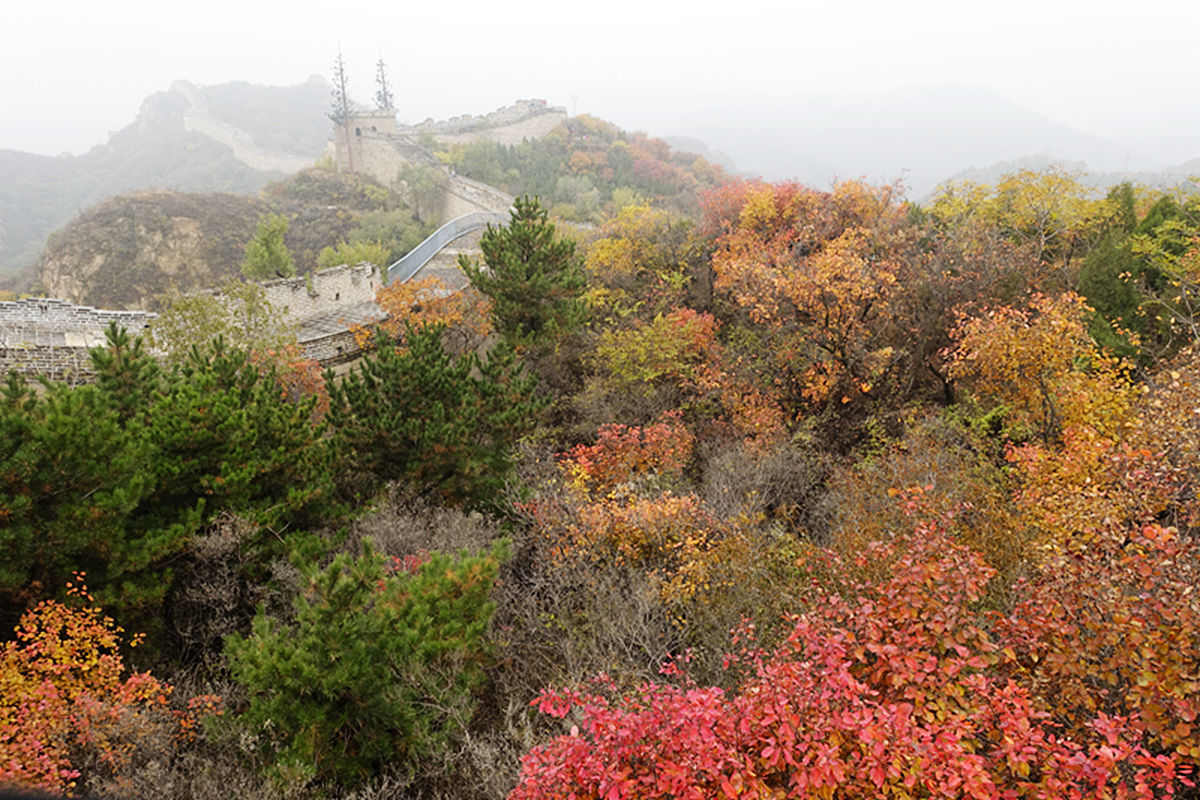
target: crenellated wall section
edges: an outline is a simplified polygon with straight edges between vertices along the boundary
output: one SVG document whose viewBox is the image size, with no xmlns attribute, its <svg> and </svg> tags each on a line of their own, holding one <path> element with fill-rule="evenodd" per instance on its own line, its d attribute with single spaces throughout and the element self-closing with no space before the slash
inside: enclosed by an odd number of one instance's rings
<svg viewBox="0 0 1200 800">
<path fill-rule="evenodd" d="M 44 376 L 52 380 L 74 383 L 90 380 L 93 374 L 88 350 L 105 343 L 105 330 L 112 321 L 134 333 L 141 333 L 156 315 L 150 312 L 101 310 L 52 298 L 28 298 L 17 301 L 0 302 L 0 375 L 11 371 L 30 376 Z"/>
<path fill-rule="evenodd" d="M 105 330 L 112 321 L 134 334 L 141 334 L 157 315 L 151 312 L 102 310 L 52 298 L 29 298 L 0 304 L 0 376 L 12 371 L 29 376 L 41 376 L 74 384 L 93 379 L 89 349 L 105 344 Z M 322 366 L 336 366 L 357 358 L 360 351 L 351 328 L 358 325 L 370 325 L 386 316 L 373 301 L 381 283 L 377 266 L 363 263 L 320 270 L 308 278 L 278 279 L 262 284 L 269 304 L 284 311 L 299 329 L 297 341 L 307 357 L 317 360 Z"/>
</svg>

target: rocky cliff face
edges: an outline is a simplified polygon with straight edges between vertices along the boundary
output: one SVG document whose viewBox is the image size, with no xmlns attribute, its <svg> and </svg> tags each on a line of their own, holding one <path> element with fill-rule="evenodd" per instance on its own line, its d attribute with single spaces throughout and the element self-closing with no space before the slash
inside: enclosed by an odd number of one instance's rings
<svg viewBox="0 0 1200 800">
<path fill-rule="evenodd" d="M 49 295 L 87 305 L 111 309 L 154 308 L 158 295 L 213 286 L 226 276 L 238 276 L 245 243 L 253 236 L 259 216 L 266 211 L 266 204 L 258 198 L 216 193 L 185 193 L 154 191 L 112 198 L 91 209 L 52 236 L 37 266 L 39 279 Z"/>
<path fill-rule="evenodd" d="M 217 287 L 226 276 L 240 277 L 240 266 L 261 215 L 269 212 L 283 214 L 291 223 L 284 240 L 300 273 L 315 269 L 320 249 L 348 239 L 362 219 L 374 223 L 366 239 L 391 241 L 389 237 L 416 236 L 410 247 L 426 235 L 396 193 L 359 175 L 339 175 L 328 170 L 311 169 L 269 187 L 257 197 L 211 192 L 146 191 L 111 198 L 87 210 L 51 236 L 37 266 L 38 280 L 47 295 L 104 309 L 157 309 L 161 295 Z"/>
</svg>

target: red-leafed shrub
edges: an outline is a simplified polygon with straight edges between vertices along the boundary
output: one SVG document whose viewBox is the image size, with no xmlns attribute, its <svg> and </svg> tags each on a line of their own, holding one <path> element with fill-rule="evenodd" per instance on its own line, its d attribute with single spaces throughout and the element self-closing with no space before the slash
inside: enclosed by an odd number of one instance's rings
<svg viewBox="0 0 1200 800">
<path fill-rule="evenodd" d="M 1170 528 L 1148 525 L 1127 530 L 1098 532 L 1053 555 L 1030 581 L 1019 588 L 1020 601 L 1011 615 L 996 627 L 1000 642 L 1017 654 L 1016 676 L 1034 689 L 1066 734 L 1077 735 L 1099 714 L 1132 719 L 1155 749 L 1200 766 L 1200 545 Z"/>
<path fill-rule="evenodd" d="M 199 719 L 218 709 L 219 699 L 208 695 L 191 699 L 186 712 L 172 711 L 166 703 L 173 688 L 144 672 L 123 677 L 124 665 L 118 651 L 123 630 L 102 614 L 79 576 L 68 585 L 69 605 L 46 600 L 25 614 L 16 630 L 16 639 L 0 648 L 0 783 L 68 793 L 85 772 L 118 773 L 134 760 L 193 739 Z"/>
<path fill-rule="evenodd" d="M 885 577 L 852 587 L 845 595 L 816 596 L 807 611 L 794 619 L 787 640 L 769 653 L 747 648 L 737 660 L 742 677 L 735 691 L 647 684 L 635 693 L 614 697 L 611 691 L 548 691 L 535 703 L 555 717 L 575 713 L 578 723 L 570 732 L 528 753 L 512 800 L 555 798 L 872 797 L 1070 798 L 1149 797 L 1169 795 L 1182 780 L 1176 757 L 1150 752 L 1138 714 L 1111 716 L 1100 710 L 1076 729 L 1061 730 L 1028 687 L 1005 673 L 1016 657 L 996 644 L 975 607 L 993 573 L 978 555 L 952 542 L 939 524 L 922 524 L 912 532 L 870 545 L 860 557 L 886 566 Z"/>
<path fill-rule="evenodd" d="M 623 484 L 645 480 L 652 477 L 677 477 L 691 456 L 695 438 L 678 420 L 678 414 L 668 414 L 661 422 L 643 427 L 608 424 L 601 426 L 596 443 L 591 445 L 580 444 L 560 455 L 558 460 L 575 488 L 603 493 Z"/>
</svg>

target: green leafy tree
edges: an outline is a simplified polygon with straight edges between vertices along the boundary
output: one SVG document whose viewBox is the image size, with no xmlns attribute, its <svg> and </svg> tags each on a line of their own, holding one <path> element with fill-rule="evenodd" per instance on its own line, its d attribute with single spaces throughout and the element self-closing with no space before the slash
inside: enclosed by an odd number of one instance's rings
<svg viewBox="0 0 1200 800">
<path fill-rule="evenodd" d="M 486 266 L 481 266 L 462 255 L 459 264 L 475 287 L 492 299 L 494 326 L 511 345 L 542 347 L 574 329 L 582 321 L 584 310 L 580 298 L 586 282 L 581 259 L 577 256 L 574 240 L 556 238 L 555 227 L 537 199 L 526 196 L 515 200 L 509 225 L 505 227 L 488 226 L 480 244 Z"/>
<path fill-rule="evenodd" d="M 319 253 L 317 262 L 319 267 L 323 269 L 346 264 L 352 265 L 366 262 L 385 270 L 392 262 L 388 248 L 378 241 L 366 240 L 353 243 L 342 241 L 335 247 L 326 247 Z"/>
<path fill-rule="evenodd" d="M 279 214 L 267 214 L 259 219 L 256 234 L 246 246 L 245 258 L 241 266 L 242 274 L 252 280 L 263 280 L 280 277 L 295 277 L 296 271 L 291 254 L 284 243 L 284 238 L 289 226 L 287 217 Z"/>
<path fill-rule="evenodd" d="M 483 682 L 487 653 L 484 636 L 494 609 L 488 597 L 505 548 L 498 546 L 490 555 L 452 557 L 436 553 L 424 565 L 385 569 L 384 559 L 369 549 L 357 560 L 343 553 L 325 570 L 303 566 L 306 588 L 295 601 L 296 623 L 284 626 L 260 611 L 248 639 L 234 634 L 226 643 L 234 678 L 247 689 L 252 700 L 239 722 L 258 737 L 277 777 L 289 781 L 315 780 L 353 786 L 379 770 L 385 764 L 397 763 L 414 772 L 422 760 L 438 759 L 471 717 L 475 704 L 474 692 Z"/>
<path fill-rule="evenodd" d="M 513 350 L 501 342 L 482 360 L 474 352 L 456 357 L 447 352 L 443 344 L 444 324 L 407 329 L 402 348 L 380 333 L 376 353 L 363 359 L 359 369 L 338 382 L 327 372 L 331 421 L 340 450 L 347 453 L 346 462 L 367 473 L 368 483 L 403 479 L 412 483 L 421 493 L 434 493 L 446 500 L 483 508 L 494 502 L 512 471 L 512 450 L 517 439 L 530 429 L 545 401 L 534 396 L 536 379 L 524 374 Z"/>
<path fill-rule="evenodd" d="M 1126 183 L 1110 191 L 1109 201 L 1116 210 L 1115 223 L 1103 241 L 1085 259 L 1079 278 L 1080 291 L 1097 311 L 1090 330 L 1098 342 L 1146 365 L 1158 358 L 1168 357 L 1191 341 L 1196 340 L 1200 307 L 1196 263 L 1196 244 L 1200 229 L 1200 202 L 1190 199 L 1181 204 L 1168 195 L 1157 200 L 1139 222 L 1136 217 L 1134 190 Z"/>
<path fill-rule="evenodd" d="M 424 222 L 436 220 L 448 179 L 447 173 L 440 167 L 421 164 L 405 164 L 398 170 L 394 186 L 398 186 L 407 203 L 412 206 L 417 217 Z"/>
<path fill-rule="evenodd" d="M 422 223 L 410 209 L 404 208 L 389 211 L 379 210 L 368 212 L 360 217 L 357 225 L 345 238 L 350 245 L 356 245 L 363 242 L 380 242 L 388 251 L 387 264 L 393 263 L 416 246 L 435 230 L 434 225 Z"/>
<path fill-rule="evenodd" d="M 149 346 L 166 357 L 169 363 L 185 363 L 195 348 L 204 348 L 217 338 L 222 338 L 229 346 L 253 352 L 279 351 L 296 341 L 297 329 L 284 312 L 270 304 L 262 287 L 252 282 L 230 280 L 224 284 L 218 294 L 194 294 L 175 297 L 150 325 L 147 336 Z"/>
</svg>

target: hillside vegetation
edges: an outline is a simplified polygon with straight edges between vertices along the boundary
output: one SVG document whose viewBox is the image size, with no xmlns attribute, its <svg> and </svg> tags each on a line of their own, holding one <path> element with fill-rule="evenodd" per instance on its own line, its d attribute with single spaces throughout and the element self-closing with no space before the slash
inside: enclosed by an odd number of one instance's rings
<svg viewBox="0 0 1200 800">
<path fill-rule="evenodd" d="M 721 168 L 694 154 L 674 151 L 664 142 L 639 132 L 630 133 L 602 120 L 585 115 L 572 118 L 544 137 L 508 146 L 488 141 L 453 146 L 437 155 L 469 177 L 497 186 L 514 195 L 529 194 L 541 197 L 557 217 L 578 222 L 599 222 L 606 211 L 618 210 L 631 202 L 652 201 L 657 205 L 677 212 L 696 213 L 699 192 L 716 186 L 726 178 Z"/>
<path fill-rule="evenodd" d="M 922 207 L 903 200 L 897 187 L 848 180 L 828 188 L 725 178 L 702 163 L 586 119 L 541 145 L 471 146 L 446 153 L 460 169 L 517 189 L 577 186 L 580 192 L 518 199 L 508 224 L 482 234 L 483 261 L 461 260 L 471 286 L 450 294 L 432 278 L 384 287 L 377 298 L 392 318 L 360 337 L 372 350 L 346 377 L 321 376 L 284 347 L 245 352 L 219 339 L 161 365 L 120 331 L 94 352 L 96 384 L 31 389 L 12 376 L 0 397 L 0 618 L 19 628 L 0 649 L 0 781 L 67 794 L 143 798 L 864 798 L 1159 798 L 1195 796 L 1200 740 L 1200 196 L 1124 185 L 1100 195 L 1068 172 L 1015 172 L 994 183 L 948 184 Z M 268 190 L 259 204 L 336 196 L 359 230 L 391 195 L 316 171 Z M 572 238 L 547 207 L 593 222 Z"/>
</svg>

